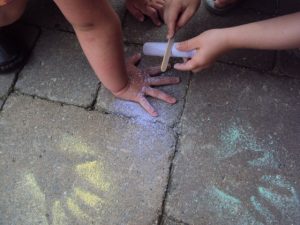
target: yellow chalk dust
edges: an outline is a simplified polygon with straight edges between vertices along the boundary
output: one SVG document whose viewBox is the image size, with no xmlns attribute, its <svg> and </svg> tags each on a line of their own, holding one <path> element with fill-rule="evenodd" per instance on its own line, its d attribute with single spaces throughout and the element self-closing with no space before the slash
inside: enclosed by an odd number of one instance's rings
<svg viewBox="0 0 300 225">
<path fill-rule="evenodd" d="M 67 206 L 71 213 L 76 217 L 82 219 L 89 219 L 89 216 L 81 210 L 81 209 L 78 205 L 73 199 L 69 198 L 67 200 Z"/>
<path fill-rule="evenodd" d="M 96 207 L 103 204 L 104 202 L 105 201 L 98 196 L 91 193 L 80 188 L 76 187 L 74 190 L 76 196 L 80 198 L 84 203 L 91 207 Z"/>
<path fill-rule="evenodd" d="M 60 149 L 67 152 L 67 153 L 79 155 L 94 155 L 95 153 L 88 144 L 79 139 L 72 136 L 65 135 L 62 140 L 60 144 Z"/>
<path fill-rule="evenodd" d="M 67 218 L 65 214 L 64 210 L 61 205 L 60 201 L 55 201 L 52 208 L 52 214 L 53 220 L 52 224 L 55 225 L 64 225 L 68 224 L 67 222 Z"/>
<path fill-rule="evenodd" d="M 104 181 L 103 171 L 104 169 L 102 164 L 98 161 L 92 161 L 90 162 L 89 162 L 77 165 L 75 170 L 79 175 L 89 182 L 94 185 L 98 188 L 103 191 L 108 191 L 110 187 L 110 183 Z"/>
</svg>

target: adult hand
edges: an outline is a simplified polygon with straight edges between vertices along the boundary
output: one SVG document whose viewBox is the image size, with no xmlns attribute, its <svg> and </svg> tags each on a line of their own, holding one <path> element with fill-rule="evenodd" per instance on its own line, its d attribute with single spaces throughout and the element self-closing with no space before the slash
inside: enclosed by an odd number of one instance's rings
<svg viewBox="0 0 300 225">
<path fill-rule="evenodd" d="M 203 33 L 198 36 L 186 41 L 177 44 L 177 49 L 181 51 L 187 51 L 196 50 L 196 54 L 189 60 L 183 63 L 178 63 L 174 65 L 174 68 L 178 70 L 185 71 L 199 72 L 200 71 L 211 66 L 215 62 L 218 57 L 228 51 L 232 48 L 229 43 L 227 33 L 227 29 L 212 29 L 214 30 L 209 30 Z"/>
<path fill-rule="evenodd" d="M 167 39 L 172 38 L 177 30 L 179 29 L 187 23 L 195 13 L 199 7 L 201 2 L 201 0 L 166 0 L 164 11 L 164 21 L 167 25 L 168 29 Z"/>
<path fill-rule="evenodd" d="M 150 96 L 164 101 L 170 104 L 176 103 L 176 99 L 160 90 L 150 87 L 155 86 L 175 84 L 179 83 L 180 79 L 177 77 L 162 77 L 154 76 L 160 74 L 160 66 L 152 67 L 142 70 L 135 66 L 139 62 L 141 58 L 141 54 L 135 54 L 126 61 L 126 67 L 129 78 L 128 84 L 122 90 L 117 93 L 113 93 L 115 96 L 125 100 L 133 101 L 138 103 L 152 116 L 158 116 L 158 114 L 148 101 L 145 96 Z"/>
<path fill-rule="evenodd" d="M 151 19 L 155 25 L 159 26 L 162 24 L 160 18 L 160 14 L 162 11 L 164 6 L 165 0 L 126 0 L 126 6 L 129 12 L 137 19 L 142 22 L 144 19 L 145 15 L 151 18 Z"/>
</svg>

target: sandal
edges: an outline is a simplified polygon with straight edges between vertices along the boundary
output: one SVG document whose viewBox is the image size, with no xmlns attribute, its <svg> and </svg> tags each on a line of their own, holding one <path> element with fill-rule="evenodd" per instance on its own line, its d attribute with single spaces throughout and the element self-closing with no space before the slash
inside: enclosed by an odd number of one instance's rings
<svg viewBox="0 0 300 225">
<path fill-rule="evenodd" d="M 213 14 L 221 16 L 226 14 L 237 6 L 241 1 L 242 0 L 239 0 L 234 3 L 233 3 L 221 8 L 216 7 L 215 4 L 215 0 L 205 0 L 204 2 L 205 6 L 209 12 L 211 12 Z"/>
<path fill-rule="evenodd" d="M 18 43 L 14 41 L 8 36 L 2 32 L 0 34 L 0 74 L 8 73 L 20 68 L 24 64 L 26 56 L 24 48 L 22 48 L 16 44 Z"/>
</svg>

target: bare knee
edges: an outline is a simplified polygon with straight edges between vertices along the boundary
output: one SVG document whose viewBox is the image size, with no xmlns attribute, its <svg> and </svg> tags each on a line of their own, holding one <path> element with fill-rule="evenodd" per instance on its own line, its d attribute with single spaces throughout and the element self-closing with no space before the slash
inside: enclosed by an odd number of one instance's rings
<svg viewBox="0 0 300 225">
<path fill-rule="evenodd" d="M 16 0 L 4 6 L 0 7 L 0 27 L 12 24 L 20 18 L 24 12 L 26 6 L 27 0 Z"/>
</svg>

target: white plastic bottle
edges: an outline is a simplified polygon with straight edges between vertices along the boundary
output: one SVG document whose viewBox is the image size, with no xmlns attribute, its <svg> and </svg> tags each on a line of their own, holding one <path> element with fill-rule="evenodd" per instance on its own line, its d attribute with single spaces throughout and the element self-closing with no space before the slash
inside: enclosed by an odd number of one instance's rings
<svg viewBox="0 0 300 225">
<path fill-rule="evenodd" d="M 143 52 L 145 55 L 154 56 L 164 56 L 165 51 L 167 47 L 167 43 L 163 42 L 146 42 L 143 46 Z M 187 51 L 180 51 L 176 49 L 176 44 L 178 43 L 174 43 L 172 47 L 171 53 L 171 57 L 191 58 L 195 55 L 196 51 L 197 50 Z"/>
</svg>

